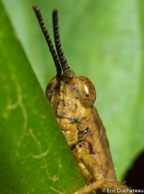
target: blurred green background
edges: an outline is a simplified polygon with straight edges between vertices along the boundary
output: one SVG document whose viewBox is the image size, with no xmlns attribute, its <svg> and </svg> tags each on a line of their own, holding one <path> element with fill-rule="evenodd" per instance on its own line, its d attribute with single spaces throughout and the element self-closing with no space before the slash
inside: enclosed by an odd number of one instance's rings
<svg viewBox="0 0 144 194">
<path fill-rule="evenodd" d="M 87 77 L 94 83 L 97 94 L 97 98 L 95 103 L 105 127 L 110 144 L 113 159 L 118 180 L 122 180 L 127 170 L 144 147 L 143 137 L 144 133 L 144 51 L 144 1 L 140 0 L 83 0 L 78 1 L 54 0 L 1 0 L 0 22 L 1 26 L 0 31 L 0 59 L 1 71 L 0 75 L 1 85 L 0 92 L 1 109 L 0 115 L 1 129 L 0 127 L 2 153 L 0 156 L 1 159 L 0 170 L 1 193 L 35 193 L 70 193 L 84 184 L 80 174 L 63 137 L 57 125 L 48 103 L 44 95 L 45 89 L 49 81 L 56 73 L 53 61 L 41 31 L 35 15 L 32 9 L 32 5 L 36 4 L 40 9 L 47 27 L 52 39 L 53 39 L 52 26 L 52 12 L 53 8 L 57 8 L 59 12 L 59 22 L 62 46 L 66 57 L 71 67 L 75 72 L 77 76 L 82 75 Z M 46 166 L 52 177 L 60 177 L 52 180 L 48 178 L 43 169 L 38 166 Z M 31 142 L 31 138 L 36 142 L 37 147 Z M 16 145 L 19 141 L 20 138 L 21 145 Z M 7 184 L 9 185 L 7 191 L 5 188 Z M 21 180 L 17 185 L 17 179 Z M 29 179 L 25 178 L 31 174 Z"/>
</svg>

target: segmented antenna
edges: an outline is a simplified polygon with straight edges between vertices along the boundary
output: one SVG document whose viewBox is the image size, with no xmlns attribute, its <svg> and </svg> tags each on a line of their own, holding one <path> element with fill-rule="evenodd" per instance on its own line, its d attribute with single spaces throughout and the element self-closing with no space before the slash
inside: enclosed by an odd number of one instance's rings
<svg viewBox="0 0 144 194">
<path fill-rule="evenodd" d="M 35 4 L 33 7 L 33 8 L 36 14 L 38 20 L 41 27 L 41 29 L 43 33 L 47 43 L 50 51 L 52 55 L 56 68 L 57 72 L 57 76 L 60 77 L 61 73 L 61 68 L 56 52 L 54 48 L 48 32 L 43 21 L 41 14 L 39 10 L 36 6 Z"/>
<path fill-rule="evenodd" d="M 61 46 L 60 39 L 59 31 L 58 22 L 58 14 L 57 9 L 54 9 L 53 12 L 53 26 L 54 36 L 55 42 L 57 53 L 59 57 L 59 59 L 61 63 L 64 74 L 68 77 L 70 77 L 70 68 L 65 57 L 64 56 Z"/>
</svg>

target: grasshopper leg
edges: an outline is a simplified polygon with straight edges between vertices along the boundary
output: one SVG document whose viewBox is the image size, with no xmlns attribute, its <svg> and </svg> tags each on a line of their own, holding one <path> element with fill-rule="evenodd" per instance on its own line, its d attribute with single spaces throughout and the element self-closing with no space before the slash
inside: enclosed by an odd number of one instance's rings
<svg viewBox="0 0 144 194">
<path fill-rule="evenodd" d="M 96 181 L 88 185 L 73 193 L 74 194 L 89 194 L 94 191 L 98 190 L 96 189 L 100 189 L 104 188 L 106 193 L 110 193 L 111 192 L 115 194 L 121 193 L 124 194 L 132 194 L 134 193 L 130 192 L 130 189 L 125 185 L 120 184 L 116 182 L 107 182 L 107 180 L 105 179 L 101 179 L 103 180 Z M 113 191 L 107 190 L 109 189 L 113 189 Z"/>
<path fill-rule="evenodd" d="M 106 181 L 105 179 L 101 179 L 103 180 L 96 181 L 88 185 L 73 193 L 74 194 L 88 194 L 98 189 L 102 188 Z"/>
</svg>

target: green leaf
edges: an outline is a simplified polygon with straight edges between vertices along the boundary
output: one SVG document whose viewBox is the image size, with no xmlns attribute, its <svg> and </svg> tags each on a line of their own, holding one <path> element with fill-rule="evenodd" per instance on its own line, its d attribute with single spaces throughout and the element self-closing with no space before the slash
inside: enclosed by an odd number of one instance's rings
<svg viewBox="0 0 144 194">
<path fill-rule="evenodd" d="M 0 1 L 0 27 L 1 25 L 0 34 L 0 194 L 29 194 L 27 193 L 41 194 L 50 193 L 69 194 L 81 187 L 84 183 L 82 176 L 73 157 L 59 128 L 46 98 L 43 93 L 20 44 L 15 33 L 14 32 Z"/>
<path fill-rule="evenodd" d="M 144 22 L 144 2 L 141 0 L 110 0 L 112 1 L 105 0 L 101 1 L 97 0 L 88 1 L 84 0 L 77 1 L 57 0 L 52 1 L 48 0 L 38 1 L 40 0 L 31 0 L 27 1 L 19 0 L 3 0 L 12 22 L 21 41 L 30 62 L 39 80 L 41 87 L 45 90 L 47 83 L 55 74 L 55 68 L 46 44 L 42 35 L 41 31 L 31 7 L 34 2 L 39 6 L 50 33 L 52 35 L 51 13 L 53 8 L 57 7 L 59 11 L 59 19 L 62 44 L 65 54 L 72 69 L 79 75 L 84 75 L 91 79 L 95 86 L 97 91 L 97 98 L 96 105 L 106 128 L 111 147 L 112 154 L 118 178 L 121 179 L 135 158 L 144 147 L 143 134 L 144 136 L 144 127 L 143 123 L 144 113 L 144 62 L 143 58 Z"/>
</svg>

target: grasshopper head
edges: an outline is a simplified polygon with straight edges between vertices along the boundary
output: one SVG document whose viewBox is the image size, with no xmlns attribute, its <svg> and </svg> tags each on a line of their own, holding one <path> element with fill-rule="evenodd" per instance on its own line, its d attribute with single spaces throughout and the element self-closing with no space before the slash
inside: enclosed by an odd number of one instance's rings
<svg viewBox="0 0 144 194">
<path fill-rule="evenodd" d="M 46 94 L 51 104 L 53 109 L 57 116 L 62 117 L 64 117 L 75 118 L 79 116 L 77 115 L 86 116 L 87 110 L 91 107 L 92 107 L 96 97 L 96 94 L 94 86 L 88 78 L 82 76 L 78 77 L 76 77 L 74 73 L 70 68 L 65 57 L 64 56 L 61 46 L 59 34 L 58 23 L 58 18 L 57 11 L 55 8 L 53 11 L 53 25 L 54 37 L 56 48 L 56 52 L 55 50 L 47 30 L 45 26 L 41 15 L 39 10 L 36 6 L 32 6 L 35 12 L 37 17 L 43 33 L 54 61 L 57 72 L 57 75 L 50 82 L 46 90 Z"/>
<path fill-rule="evenodd" d="M 81 118 L 87 116 L 86 114 L 88 113 L 90 108 L 92 107 L 94 103 L 96 98 L 96 94 L 95 89 L 93 85 L 89 79 L 83 76 L 76 77 L 74 73 L 71 71 L 72 78 L 70 79 L 65 79 L 64 73 L 60 78 L 55 77 L 51 80 L 47 87 L 46 91 L 46 95 L 48 98 L 55 113 L 58 117 L 65 118 L 73 118 L 73 119 L 77 118 Z"/>
</svg>

